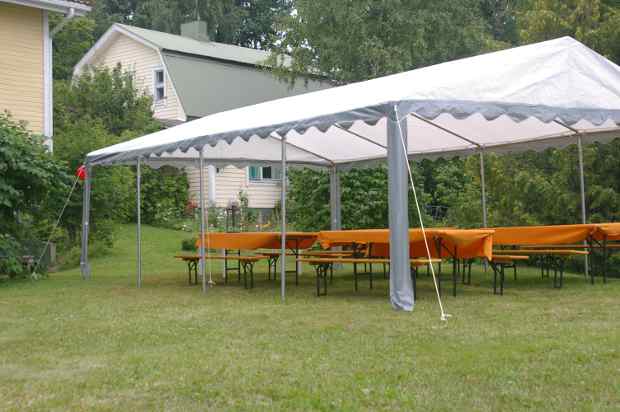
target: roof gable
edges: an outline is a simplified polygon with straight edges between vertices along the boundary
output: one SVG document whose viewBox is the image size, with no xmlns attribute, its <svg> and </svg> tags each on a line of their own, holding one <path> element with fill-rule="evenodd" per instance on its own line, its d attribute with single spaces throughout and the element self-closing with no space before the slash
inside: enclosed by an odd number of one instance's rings
<svg viewBox="0 0 620 412">
<path fill-rule="evenodd" d="M 239 64 L 255 66 L 266 66 L 266 61 L 270 54 L 270 52 L 216 42 L 203 42 L 186 37 L 137 27 L 123 24 L 115 23 L 108 29 L 74 67 L 74 75 L 78 75 L 85 66 L 91 64 L 98 54 L 104 52 L 119 34 L 126 35 L 139 42 L 160 52 L 164 50 L 189 55 Z M 284 56 L 285 64 L 289 60 L 288 56 Z"/>
<path fill-rule="evenodd" d="M 237 63 L 252 65 L 264 65 L 264 63 L 271 54 L 265 51 L 210 41 L 208 42 L 202 42 L 188 37 L 121 24 L 116 25 L 162 50 L 166 50 Z"/>
</svg>

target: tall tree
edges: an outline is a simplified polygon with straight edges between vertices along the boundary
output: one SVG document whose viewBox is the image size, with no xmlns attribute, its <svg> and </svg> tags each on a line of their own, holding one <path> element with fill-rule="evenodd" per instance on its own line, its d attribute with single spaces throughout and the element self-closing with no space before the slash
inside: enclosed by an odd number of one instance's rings
<svg viewBox="0 0 620 412">
<path fill-rule="evenodd" d="M 276 50 L 278 54 L 291 53 L 293 60 L 291 68 L 280 62 L 281 75 L 291 79 L 310 72 L 318 72 L 341 84 L 358 81 L 446 61 L 475 54 L 483 50 L 496 47 L 493 40 L 486 32 L 486 23 L 481 15 L 479 2 L 475 0 L 440 0 L 432 2 L 421 0 L 387 0 L 383 1 L 363 0 L 334 2 L 330 0 L 296 0 L 294 13 L 281 19 L 279 30 L 283 37 Z"/>
<path fill-rule="evenodd" d="M 520 35 L 522 42 L 529 43 L 546 40 L 562 36 L 571 36 L 584 43 L 616 62 L 620 62 L 620 2 L 615 0 L 529 0 L 523 3 L 519 16 Z"/>
<path fill-rule="evenodd" d="M 180 24 L 192 20 L 201 19 L 207 22 L 210 37 L 216 41 L 255 48 L 268 49 L 276 33 L 274 23 L 279 17 L 289 14 L 293 8 L 292 0 L 155 0 L 135 1 L 101 0 L 96 3 L 93 14 L 97 24 L 96 37 L 100 36 L 112 23 L 118 22 L 171 33 L 180 34 Z"/>
<path fill-rule="evenodd" d="M 518 6 L 525 0 L 481 0 L 480 4 L 483 16 L 487 22 L 491 34 L 495 40 L 502 42 L 508 45 L 516 45 L 519 40 L 516 11 Z"/>
</svg>

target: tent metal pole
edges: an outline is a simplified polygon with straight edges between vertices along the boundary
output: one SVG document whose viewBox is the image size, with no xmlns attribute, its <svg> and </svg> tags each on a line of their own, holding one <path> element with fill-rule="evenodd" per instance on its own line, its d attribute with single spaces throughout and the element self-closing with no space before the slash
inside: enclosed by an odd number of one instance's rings
<svg viewBox="0 0 620 412">
<path fill-rule="evenodd" d="M 142 158 L 138 157 L 136 163 L 136 202 L 137 224 L 137 243 L 136 247 L 137 259 L 137 287 L 141 289 L 142 281 L 141 239 L 141 159 Z"/>
<path fill-rule="evenodd" d="M 587 213 L 586 208 L 585 187 L 584 166 L 583 153 L 582 140 L 581 135 L 578 135 L 577 142 L 578 150 L 578 154 L 580 174 L 580 185 L 581 203 L 581 207 L 582 223 L 585 224 L 587 223 Z M 584 264 L 584 274 L 587 280 L 589 273 L 589 264 L 588 257 L 586 254 Z M 584 242 L 584 245 L 587 245 L 587 242 Z"/>
<path fill-rule="evenodd" d="M 80 267 L 83 280 L 90 279 L 91 275 L 90 267 L 88 259 L 89 233 L 90 204 L 91 196 L 91 173 L 92 169 L 90 165 L 86 164 L 86 175 L 83 188 L 83 203 L 82 226 L 81 253 Z"/>
<path fill-rule="evenodd" d="M 406 149 L 408 132 L 406 119 L 400 119 L 395 108 L 390 110 L 387 120 L 388 172 L 389 223 L 390 231 L 390 299 L 393 307 L 398 310 L 413 311 L 414 298 L 409 256 L 409 236 L 408 199 L 409 187 L 407 157 Z M 404 137 L 404 145 L 401 139 L 401 130 Z"/>
<path fill-rule="evenodd" d="M 329 169 L 330 177 L 330 206 L 331 230 L 341 230 L 342 226 L 341 221 L 341 192 L 340 177 L 337 168 L 334 166 Z"/>
<path fill-rule="evenodd" d="M 207 292 L 206 272 L 205 243 L 205 197 L 204 182 L 205 178 L 204 152 L 204 148 L 200 148 L 199 166 L 200 170 L 199 175 L 199 184 L 200 220 L 201 218 L 200 225 L 200 272 L 202 279 L 202 289 L 203 293 Z"/>
<path fill-rule="evenodd" d="M 214 205 L 216 201 L 216 176 L 217 170 L 214 165 L 208 165 L 208 183 L 207 187 L 208 195 L 208 204 Z"/>
<path fill-rule="evenodd" d="M 281 255 L 280 259 L 281 267 L 281 298 L 282 302 L 285 302 L 286 296 L 286 198 L 287 184 L 286 161 L 286 138 L 284 135 L 281 140 L 281 158 L 282 162 L 281 183 Z"/>
<path fill-rule="evenodd" d="M 487 207 L 486 202 L 486 191 L 485 176 L 484 155 L 483 151 L 480 151 L 480 167 L 481 189 L 481 203 L 482 207 L 483 227 L 488 227 Z"/>
</svg>

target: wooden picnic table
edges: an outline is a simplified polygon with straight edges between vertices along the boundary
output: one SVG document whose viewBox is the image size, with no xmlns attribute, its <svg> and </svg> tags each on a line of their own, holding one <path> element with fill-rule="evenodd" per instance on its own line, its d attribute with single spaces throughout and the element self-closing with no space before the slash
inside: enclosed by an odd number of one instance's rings
<svg viewBox="0 0 620 412">
<path fill-rule="evenodd" d="M 489 263 L 494 272 L 493 289 L 494 294 L 498 294 L 498 276 L 499 278 L 499 294 L 503 295 L 505 279 L 505 269 L 512 268 L 514 271 L 514 279 L 517 279 L 516 261 L 525 261 L 529 259 L 529 256 L 525 255 L 512 255 L 506 254 L 504 255 L 494 255 L 492 259 Z"/>
<path fill-rule="evenodd" d="M 229 250 L 236 250 L 236 256 L 240 255 L 242 250 L 255 251 L 259 249 L 280 249 L 282 246 L 282 232 L 214 232 L 205 235 L 205 239 L 198 239 L 195 245 L 199 248 L 204 240 L 205 246 L 214 249 L 224 249 L 227 256 Z M 300 250 L 307 249 L 313 246 L 317 238 L 317 233 L 313 232 L 292 232 L 286 232 L 285 247 L 292 252 L 296 259 L 299 257 Z M 299 285 L 299 268 L 296 264 L 294 271 L 287 271 L 287 273 L 295 273 L 295 284 Z M 270 254 L 269 266 L 271 274 L 271 266 L 277 264 L 277 258 Z M 230 270 L 240 270 L 238 267 L 228 268 L 228 260 L 224 260 L 226 273 Z"/>
<path fill-rule="evenodd" d="M 248 256 L 244 255 L 236 256 L 228 256 L 206 255 L 205 260 L 222 260 L 229 259 L 238 261 L 240 266 L 243 270 L 244 283 L 244 287 L 248 289 L 248 274 L 250 277 L 249 288 L 254 288 L 254 265 L 261 260 L 268 259 L 268 257 L 263 255 L 256 255 Z M 191 277 L 192 271 L 194 274 L 196 284 L 198 281 L 198 264 L 202 256 L 196 254 L 190 255 L 177 255 L 174 257 L 187 263 L 188 267 L 189 284 L 192 284 Z M 228 274 L 225 272 L 225 283 L 228 283 Z M 241 281 L 241 271 L 239 271 L 238 278 L 239 284 Z"/>
<path fill-rule="evenodd" d="M 542 249 L 531 248 L 526 249 L 494 250 L 495 256 L 504 255 L 517 255 L 538 256 L 541 264 L 541 275 L 544 279 L 546 273 L 547 278 L 551 269 L 554 271 L 553 284 L 553 288 L 562 288 L 563 284 L 564 268 L 566 258 L 573 256 L 585 256 L 589 255 L 589 252 L 584 250 L 570 249 Z"/>
<path fill-rule="evenodd" d="M 333 281 L 333 264 L 353 264 L 354 270 L 355 291 L 358 291 L 358 276 L 361 275 L 357 270 L 357 264 L 385 264 L 389 265 L 391 259 L 385 258 L 363 258 L 341 257 L 306 257 L 299 260 L 314 266 L 316 273 L 316 280 L 317 296 L 327 295 L 327 278 L 329 273 Z M 418 266 L 436 263 L 441 263 L 441 259 L 433 259 L 415 258 L 409 260 L 412 267 L 412 274 L 415 299 L 416 287 L 415 281 L 417 272 L 418 271 L 414 269 Z M 368 273 L 370 289 L 373 289 L 373 273 L 372 270 Z M 321 282 L 323 285 L 323 292 L 321 292 Z"/>
</svg>

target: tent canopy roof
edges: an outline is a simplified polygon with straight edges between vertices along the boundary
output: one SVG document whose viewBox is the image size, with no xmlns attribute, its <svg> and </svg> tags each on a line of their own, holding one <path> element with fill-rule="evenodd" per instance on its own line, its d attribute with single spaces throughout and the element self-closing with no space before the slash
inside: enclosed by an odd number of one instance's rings
<svg viewBox="0 0 620 412">
<path fill-rule="evenodd" d="M 487 54 L 339 87 L 268 102 L 215 114 L 168 129 L 89 153 L 86 160 L 92 164 L 121 164 L 135 161 L 139 156 L 154 166 L 165 164 L 182 165 L 195 161 L 202 147 L 208 163 L 221 164 L 269 163 L 280 161 L 279 141 L 283 135 L 287 138 L 287 159 L 291 164 L 346 167 L 354 164 L 371 162 L 386 158 L 386 117 L 396 110 L 399 118 L 408 122 L 409 154 L 412 158 L 474 153 L 481 150 L 502 151 L 537 149 L 574 143 L 578 134 L 586 140 L 604 141 L 620 136 L 620 68 L 575 40 L 566 37 L 545 42 Z"/>
</svg>

